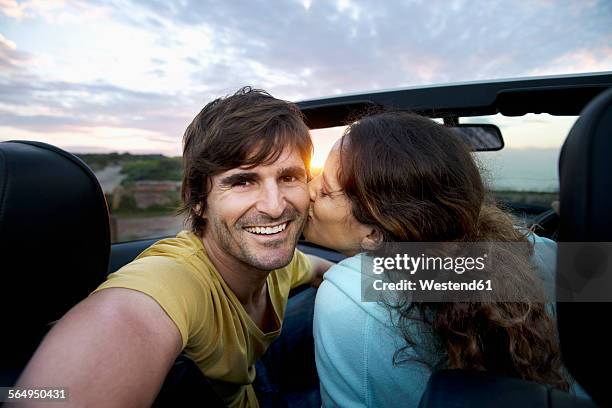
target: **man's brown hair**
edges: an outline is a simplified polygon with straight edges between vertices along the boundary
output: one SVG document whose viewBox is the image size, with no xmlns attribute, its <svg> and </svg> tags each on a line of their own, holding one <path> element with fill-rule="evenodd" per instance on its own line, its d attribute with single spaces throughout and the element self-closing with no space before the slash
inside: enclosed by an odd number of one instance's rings
<svg viewBox="0 0 612 408">
<path fill-rule="evenodd" d="M 298 150 L 308 172 L 313 148 L 308 128 L 305 124 L 300 110 L 295 104 L 275 98 L 265 91 L 244 86 L 233 95 L 216 99 L 205 106 L 196 116 L 186 130 L 183 139 L 183 166 L 184 170 L 181 193 L 183 204 L 179 212 L 186 213 L 186 222 L 194 233 L 202 237 L 206 223 L 204 217 L 207 207 L 207 198 L 211 188 L 211 177 L 237 167 L 253 168 L 259 165 L 274 163 L 286 148 L 293 148 Z"/>
</svg>

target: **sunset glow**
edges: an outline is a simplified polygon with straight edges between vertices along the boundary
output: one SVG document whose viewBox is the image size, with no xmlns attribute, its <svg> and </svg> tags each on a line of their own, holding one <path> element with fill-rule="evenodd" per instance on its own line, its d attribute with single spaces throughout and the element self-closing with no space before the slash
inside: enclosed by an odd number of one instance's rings
<svg viewBox="0 0 612 408">
<path fill-rule="evenodd" d="M 314 152 L 311 164 L 311 170 L 314 168 L 321 168 L 323 167 L 328 154 L 334 144 L 342 135 L 345 129 L 344 126 L 330 128 L 311 130 L 310 132 L 313 142 L 314 148 Z"/>
</svg>

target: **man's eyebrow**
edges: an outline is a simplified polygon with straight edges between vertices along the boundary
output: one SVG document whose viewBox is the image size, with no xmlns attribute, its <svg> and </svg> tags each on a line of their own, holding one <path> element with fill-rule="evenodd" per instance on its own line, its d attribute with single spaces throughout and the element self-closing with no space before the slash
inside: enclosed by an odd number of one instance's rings
<svg viewBox="0 0 612 408">
<path fill-rule="evenodd" d="M 226 176 L 219 180 L 219 184 L 226 185 L 231 185 L 238 182 L 242 181 L 246 179 L 256 179 L 260 176 L 255 172 L 239 172 Z"/>
<path fill-rule="evenodd" d="M 298 177 L 306 177 L 306 171 L 303 167 L 297 166 L 292 166 L 280 169 L 279 174 L 280 175 L 292 175 Z"/>
</svg>

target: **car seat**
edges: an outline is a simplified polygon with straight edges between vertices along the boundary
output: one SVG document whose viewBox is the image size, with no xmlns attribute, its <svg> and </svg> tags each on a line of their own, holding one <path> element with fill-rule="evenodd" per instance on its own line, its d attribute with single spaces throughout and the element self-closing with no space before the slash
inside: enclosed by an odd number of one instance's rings
<svg viewBox="0 0 612 408">
<path fill-rule="evenodd" d="M 559 161 L 560 183 L 560 213 L 557 285 L 558 295 L 561 286 L 575 293 L 580 291 L 588 280 L 594 277 L 595 270 L 592 259 L 571 259 L 576 253 L 575 245 L 566 243 L 612 242 L 612 89 L 608 89 L 592 100 L 583 110 L 564 143 Z M 612 395 L 608 371 L 612 362 L 612 351 L 607 333 L 612 309 L 612 294 L 611 253 L 609 244 L 599 244 L 603 249 L 601 263 L 603 276 L 598 277 L 598 285 L 607 289 L 608 302 L 582 302 L 558 301 L 557 308 L 559 330 L 563 359 L 573 376 L 598 403 L 604 406 L 612 406 Z M 588 294 L 583 294 L 582 300 L 588 300 Z"/>
<path fill-rule="evenodd" d="M 93 172 L 75 156 L 48 144 L 29 141 L 0 142 L 0 241 L 2 280 L 1 305 L 4 337 L 0 360 L 0 381 L 3 386 L 12 386 L 46 333 L 70 308 L 83 299 L 106 278 L 110 249 L 110 239 L 108 213 L 103 193 Z"/>
</svg>

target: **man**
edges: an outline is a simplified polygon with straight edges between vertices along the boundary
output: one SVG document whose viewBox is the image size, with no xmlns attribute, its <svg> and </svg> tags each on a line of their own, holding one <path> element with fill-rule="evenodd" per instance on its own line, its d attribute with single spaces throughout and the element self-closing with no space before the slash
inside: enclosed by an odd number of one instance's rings
<svg viewBox="0 0 612 408">
<path fill-rule="evenodd" d="M 254 364 L 280 332 L 290 288 L 318 280 L 329 265 L 327 261 L 302 254 L 295 247 L 305 221 L 309 200 L 307 182 L 312 143 L 300 112 L 295 105 L 274 98 L 265 92 L 244 88 L 232 96 L 209 103 L 195 118 L 185 132 L 182 196 L 190 230 L 179 233 L 176 238 L 162 240 L 147 249 L 132 262 L 113 274 L 92 294 L 66 314 L 47 336 L 24 371 L 18 387 L 60 386 L 69 388 L 70 404 L 104 406 L 149 405 L 153 402 L 169 369 L 182 350 L 195 361 L 229 407 L 258 406 L 252 385 L 255 377 Z"/>
</svg>

